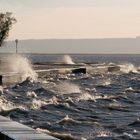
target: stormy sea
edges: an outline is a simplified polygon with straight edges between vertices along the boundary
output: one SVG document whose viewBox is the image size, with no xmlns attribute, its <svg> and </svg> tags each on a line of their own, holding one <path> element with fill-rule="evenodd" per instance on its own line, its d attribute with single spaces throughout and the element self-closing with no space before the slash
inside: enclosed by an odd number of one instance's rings
<svg viewBox="0 0 140 140">
<path fill-rule="evenodd" d="M 4 116 L 33 128 L 41 132 L 49 134 L 62 140 L 140 140 L 140 55 L 83 55 L 54 55 L 36 54 L 14 55 L 8 55 L 10 56 L 4 55 L 0 55 L 1 65 L 1 75 L 4 74 L 4 78 L 3 84 L 0 88 L 0 115 Z M 10 77 L 16 74 L 21 77 L 19 82 L 10 82 Z"/>
</svg>

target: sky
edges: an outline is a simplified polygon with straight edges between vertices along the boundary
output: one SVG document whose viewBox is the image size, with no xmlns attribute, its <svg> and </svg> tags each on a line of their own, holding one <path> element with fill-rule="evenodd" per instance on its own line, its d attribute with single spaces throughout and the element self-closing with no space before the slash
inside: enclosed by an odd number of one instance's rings
<svg viewBox="0 0 140 140">
<path fill-rule="evenodd" d="M 59 39 L 72 38 L 74 39 L 79 38 L 112 38 L 131 37 L 135 37 L 140 35 L 140 0 L 0 0 L 0 6 L 1 12 L 12 12 L 14 17 L 17 19 L 17 23 L 13 25 L 11 32 L 10 30 L 9 40 L 13 40 L 17 38 L 20 39 L 46 39 L 55 38 Z"/>
</svg>

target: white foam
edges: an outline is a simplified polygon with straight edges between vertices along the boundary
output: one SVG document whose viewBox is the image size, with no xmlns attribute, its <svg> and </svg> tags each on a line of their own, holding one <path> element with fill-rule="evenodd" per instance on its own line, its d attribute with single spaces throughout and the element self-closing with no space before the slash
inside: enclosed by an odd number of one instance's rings
<svg viewBox="0 0 140 140">
<path fill-rule="evenodd" d="M 104 131 L 106 130 L 102 131 L 99 131 L 97 135 L 97 137 L 108 137 L 112 134 L 108 131 Z"/>
<path fill-rule="evenodd" d="M 90 94 L 86 92 L 86 93 L 81 94 L 78 99 L 79 100 L 86 100 L 84 101 L 88 100 L 91 100 L 96 101 L 97 97 L 95 97 L 95 96 Z"/>
<path fill-rule="evenodd" d="M 67 115 L 63 118 L 63 119 L 57 122 L 58 123 L 82 123 L 71 118 Z"/>
<path fill-rule="evenodd" d="M 45 80 L 41 82 L 44 84 L 48 84 L 49 82 Z"/>
<path fill-rule="evenodd" d="M 96 84 L 99 85 L 108 86 L 112 84 L 112 80 L 109 78 L 101 77 L 100 79 L 96 80 Z"/>
<path fill-rule="evenodd" d="M 3 111 L 7 111 L 15 108 L 15 106 L 9 101 L 8 101 L 5 99 L 1 97 L 0 100 L 0 112 Z"/>
<path fill-rule="evenodd" d="M 123 135 L 126 136 L 127 136 L 132 139 L 136 139 L 135 138 L 133 135 L 126 132 L 124 132 Z"/>
<path fill-rule="evenodd" d="M 110 99 L 115 97 L 113 96 L 104 96 L 106 95 L 103 96 L 99 93 L 89 94 L 91 93 L 86 92 L 81 94 L 80 95 L 78 98 L 78 100 L 86 100 L 84 101 L 89 100 L 91 100 L 96 102 L 97 99 Z"/>
<path fill-rule="evenodd" d="M 31 91 L 29 91 L 26 93 L 27 97 L 31 97 L 36 98 L 37 96 L 35 92 L 33 91 L 29 92 Z"/>
<path fill-rule="evenodd" d="M 36 130 L 40 132 L 46 133 L 50 135 L 59 139 L 72 140 L 86 140 L 86 139 L 82 137 L 83 138 L 78 138 L 73 136 L 72 134 L 68 133 L 62 133 L 52 132 L 46 129 L 37 128 Z"/>
<path fill-rule="evenodd" d="M 106 86 L 110 85 L 111 84 L 111 80 L 109 79 L 108 79 L 104 81 L 103 85 Z"/>
<path fill-rule="evenodd" d="M 58 104 L 58 100 L 54 95 L 50 100 L 49 98 L 49 103 L 47 104 L 53 104 L 58 105 L 59 103 Z"/>
<path fill-rule="evenodd" d="M 131 87 L 129 87 L 125 89 L 125 92 L 134 92 L 135 90 Z"/>
<path fill-rule="evenodd" d="M 31 105 L 32 103 L 31 108 L 35 110 L 38 109 L 43 106 L 47 104 L 46 102 L 40 100 L 34 99 L 33 98 Z"/>
</svg>

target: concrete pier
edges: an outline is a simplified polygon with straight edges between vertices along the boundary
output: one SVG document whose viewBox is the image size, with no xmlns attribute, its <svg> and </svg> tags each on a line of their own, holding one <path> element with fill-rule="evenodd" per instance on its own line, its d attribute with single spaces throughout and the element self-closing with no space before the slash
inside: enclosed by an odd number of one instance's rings
<svg viewBox="0 0 140 140">
<path fill-rule="evenodd" d="M 0 116 L 0 140 L 59 140 L 53 137 L 43 133 L 39 133 L 39 132 L 31 128 L 16 122 L 2 116 Z"/>
<path fill-rule="evenodd" d="M 87 74 L 85 73 L 99 74 L 97 73 L 103 74 L 109 72 L 116 72 L 120 71 L 120 67 L 119 66 L 109 65 L 95 65 L 97 64 L 91 65 L 82 66 L 78 65 L 60 65 L 55 64 L 55 68 L 53 65 L 53 64 L 48 64 L 46 65 L 34 65 L 34 67 L 33 67 L 36 73 L 38 73 L 39 76 L 43 74 L 51 74 L 49 73 L 62 74 L 72 73 L 76 74 L 81 73 Z M 18 83 L 22 81 L 22 73 L 19 73 L 8 71 L 5 72 L 3 69 L 3 72 L 0 68 L 0 85 L 9 85 Z M 52 66 L 54 67 L 52 68 L 51 68 Z"/>
</svg>

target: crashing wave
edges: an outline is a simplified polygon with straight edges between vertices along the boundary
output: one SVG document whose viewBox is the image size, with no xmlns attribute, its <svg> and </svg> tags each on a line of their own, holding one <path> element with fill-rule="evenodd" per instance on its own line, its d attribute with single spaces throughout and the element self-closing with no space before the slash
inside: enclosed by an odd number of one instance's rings
<svg viewBox="0 0 140 140">
<path fill-rule="evenodd" d="M 27 77 L 31 77 L 34 81 L 35 80 L 37 79 L 37 75 L 33 69 L 30 61 L 25 57 L 18 54 L 14 55 L 11 55 L 8 57 L 7 58 L 8 67 L 9 71 L 16 73 L 21 75 L 22 81 L 26 79 Z"/>
<path fill-rule="evenodd" d="M 137 66 L 136 68 L 133 64 L 129 63 L 125 63 L 127 64 L 118 65 L 120 66 L 120 71 L 124 73 L 131 73 L 129 72 L 135 73 L 139 73 L 138 68 L 137 70 Z"/>
</svg>

